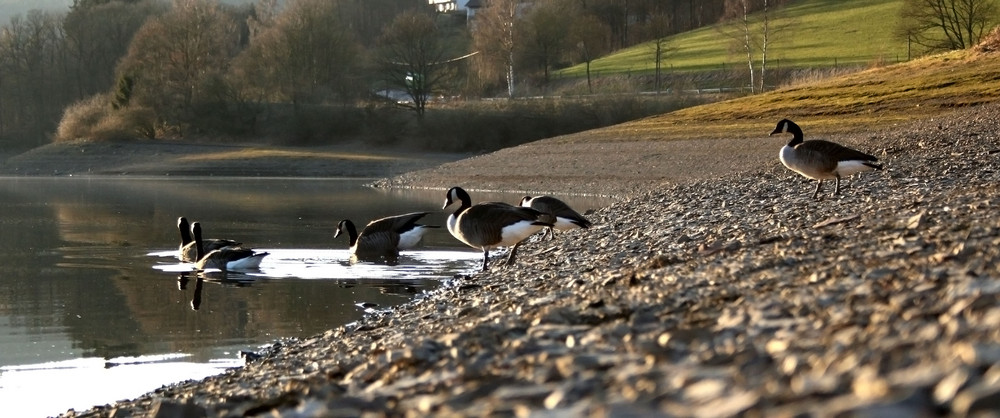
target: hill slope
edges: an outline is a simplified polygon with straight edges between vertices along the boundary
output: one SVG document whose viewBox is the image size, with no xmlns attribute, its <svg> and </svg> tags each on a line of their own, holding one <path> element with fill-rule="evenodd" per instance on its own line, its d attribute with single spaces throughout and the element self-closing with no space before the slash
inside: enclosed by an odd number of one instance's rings
<svg viewBox="0 0 1000 418">
<path fill-rule="evenodd" d="M 860 2 L 852 2 L 833 0 L 800 0 L 772 13 L 774 28 L 781 28 L 773 34 L 770 52 L 771 67 L 830 67 L 846 64 L 864 64 L 876 62 L 899 62 L 907 59 L 907 44 L 893 37 L 892 33 L 902 0 L 875 0 Z M 718 26 L 709 26 L 668 38 L 668 46 L 675 49 L 664 61 L 664 65 L 675 71 L 703 71 L 747 66 L 739 55 L 730 52 L 730 40 L 718 30 Z M 591 71 L 601 74 L 654 71 L 653 45 L 645 43 L 600 58 L 591 63 Z M 583 76 L 586 68 L 582 64 L 559 71 L 558 74 L 570 77 Z"/>
<path fill-rule="evenodd" d="M 610 127 L 548 139 L 404 175 L 386 183 L 398 187 L 420 187 L 447 188 L 458 177 L 467 188 L 494 190 L 509 188 L 512 183 L 525 192 L 545 192 L 586 193 L 617 195 L 663 183 L 715 178 L 728 173 L 778 167 L 777 152 L 787 139 L 767 137 L 778 120 L 790 117 L 802 126 L 808 139 L 839 134 L 837 140 L 884 158 L 892 158 L 891 151 L 877 139 L 906 122 L 938 116 L 959 108 L 1000 101 L 1000 61 L 996 52 L 979 52 L 969 50 L 949 53 L 778 91 L 695 107 Z M 608 180 L 595 183 L 593 177 Z M 992 40 L 1000 37 L 995 31 Z"/>
</svg>

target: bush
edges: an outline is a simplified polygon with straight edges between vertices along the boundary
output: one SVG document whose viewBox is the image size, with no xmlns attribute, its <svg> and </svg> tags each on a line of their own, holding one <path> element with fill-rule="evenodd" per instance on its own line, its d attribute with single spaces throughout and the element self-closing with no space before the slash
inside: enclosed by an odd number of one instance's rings
<svg viewBox="0 0 1000 418">
<path fill-rule="evenodd" d="M 1000 52 L 1000 26 L 998 26 L 982 38 L 981 42 L 974 47 L 974 51 L 981 53 L 989 53 Z"/>
<path fill-rule="evenodd" d="M 111 105 L 111 96 L 107 94 L 100 94 L 73 104 L 66 109 L 56 131 L 55 142 L 64 142 L 80 140 L 105 141 L 123 140 L 139 138 L 154 138 L 156 134 L 154 112 L 148 108 L 133 106 L 116 109 Z"/>
<path fill-rule="evenodd" d="M 429 109 L 423 120 L 406 136 L 405 145 L 431 151 L 464 152 L 485 152 L 551 137 L 579 132 L 664 113 L 694 104 L 695 100 L 682 95 L 676 96 L 610 95 L 591 98 L 568 98 L 501 100 L 463 103 L 459 106 Z"/>
<path fill-rule="evenodd" d="M 57 129 L 55 137 L 56 142 L 64 142 L 77 140 L 86 138 L 90 136 L 92 127 L 98 123 L 107 111 L 105 108 L 107 97 L 103 95 L 96 95 L 92 97 L 73 104 L 66 108 Z"/>
</svg>

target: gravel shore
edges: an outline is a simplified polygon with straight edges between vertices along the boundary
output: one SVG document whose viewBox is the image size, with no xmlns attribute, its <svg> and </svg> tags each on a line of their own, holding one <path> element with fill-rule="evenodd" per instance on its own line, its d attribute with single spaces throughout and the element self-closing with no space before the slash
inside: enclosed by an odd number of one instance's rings
<svg viewBox="0 0 1000 418">
<path fill-rule="evenodd" d="M 988 105 L 888 129 L 876 127 L 833 139 L 877 155 L 886 169 L 847 178 L 839 196 L 831 196 L 833 184 L 825 184 L 819 200 L 810 199 L 815 184 L 777 165 L 778 140 L 765 164 L 735 164 L 728 174 L 657 184 L 626 184 L 620 202 L 588 215 L 595 227 L 557 234 L 556 240 L 534 240 L 520 247 L 518 265 L 460 277 L 410 303 L 311 338 L 278 344 L 261 359 L 216 377 L 169 386 L 139 398 L 65 416 L 424 416 L 429 414 L 455 416 L 831 416 L 845 414 L 869 416 L 968 416 L 1000 409 L 1000 111 L 1000 106 Z M 386 182 L 400 186 L 425 186 L 419 172 Z M 595 153 L 588 164 L 603 168 L 601 154 L 617 162 L 613 153 Z M 609 181 L 596 174 L 585 181 L 594 184 Z M 513 181 L 496 188 L 519 189 Z M 448 185 L 465 185 L 459 175 Z M 554 186 L 544 192 L 566 192 Z"/>
</svg>

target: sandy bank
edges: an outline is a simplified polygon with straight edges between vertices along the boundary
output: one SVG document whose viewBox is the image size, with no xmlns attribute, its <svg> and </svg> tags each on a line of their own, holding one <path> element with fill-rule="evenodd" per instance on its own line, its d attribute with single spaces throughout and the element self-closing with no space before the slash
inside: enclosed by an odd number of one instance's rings
<svg viewBox="0 0 1000 418">
<path fill-rule="evenodd" d="M 430 153 L 417 154 L 374 149 L 360 150 L 344 147 L 318 147 L 302 148 L 247 145 L 213 145 L 186 143 L 171 141 L 139 141 L 125 142 L 85 142 L 50 144 L 10 158 L 0 164 L 0 175 L 134 175 L 157 176 L 235 176 L 258 177 L 386 177 L 433 166 L 467 156 L 462 154 Z"/>
</svg>

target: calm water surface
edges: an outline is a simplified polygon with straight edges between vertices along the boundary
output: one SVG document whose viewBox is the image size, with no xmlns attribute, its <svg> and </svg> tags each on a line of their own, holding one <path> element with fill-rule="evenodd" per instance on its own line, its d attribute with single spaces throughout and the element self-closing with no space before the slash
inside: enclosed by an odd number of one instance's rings
<svg viewBox="0 0 1000 418">
<path fill-rule="evenodd" d="M 347 237 L 331 238 L 338 221 L 347 218 L 362 226 L 373 218 L 415 211 L 432 211 L 422 223 L 444 226 L 443 191 L 387 191 L 364 187 L 362 180 L 222 178 L 0 178 L 0 250 L 6 259 L 0 274 L 0 409 L 4 416 L 44 416 L 134 397 L 172 382 L 202 378 L 241 364 L 239 350 L 252 350 L 284 337 L 308 337 L 358 319 L 369 309 L 383 309 L 402 303 L 458 273 L 476 271 L 482 254 L 455 241 L 443 228 L 425 236 L 423 248 L 402 254 L 396 265 L 348 262 Z M 179 215 L 202 223 L 207 237 L 232 238 L 269 253 L 259 271 L 200 279 L 174 257 L 180 240 L 175 221 Z M 580 212 L 611 203 L 607 198 L 565 198 Z M 501 200 L 516 204 L 521 195 L 473 194 L 474 200 Z"/>
</svg>

